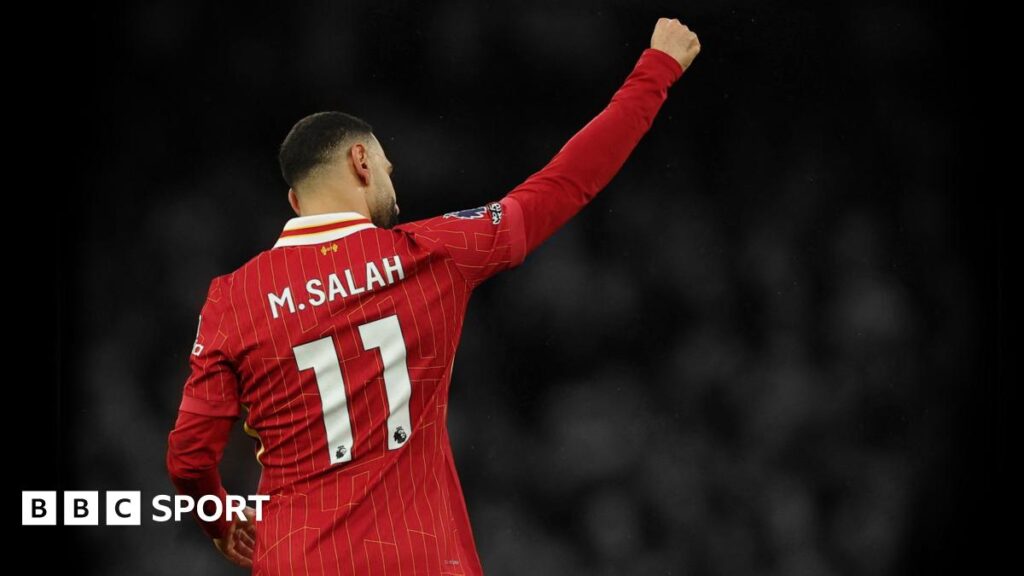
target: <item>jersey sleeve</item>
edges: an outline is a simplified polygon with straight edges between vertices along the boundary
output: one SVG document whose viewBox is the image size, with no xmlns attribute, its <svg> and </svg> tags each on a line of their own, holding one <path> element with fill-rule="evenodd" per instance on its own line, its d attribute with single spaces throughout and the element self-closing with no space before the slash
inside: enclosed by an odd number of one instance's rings
<svg viewBox="0 0 1024 576">
<path fill-rule="evenodd" d="M 199 315 L 196 339 L 189 356 L 190 374 L 185 381 L 180 410 L 208 416 L 222 416 L 235 417 L 240 414 L 240 382 L 232 363 L 229 342 L 230 309 L 227 302 L 227 290 L 225 277 L 221 276 L 211 282 L 206 299 Z"/>
<path fill-rule="evenodd" d="M 509 192 L 506 198 L 518 201 L 522 214 L 526 255 L 530 254 L 596 196 L 617 174 L 639 142 L 649 129 L 667 96 L 668 90 L 686 71 L 675 58 L 663 51 L 648 47 L 640 55 L 633 69 L 603 109 L 566 142 L 547 164 Z"/>
<path fill-rule="evenodd" d="M 209 416 L 180 409 L 174 427 L 168 436 L 165 463 L 170 478 L 178 493 L 190 496 L 196 501 L 204 496 L 212 495 L 221 501 L 222 511 L 226 501 L 227 493 L 222 483 L 218 468 L 235 419 L 231 417 Z M 207 535 L 212 538 L 221 538 L 226 534 L 230 523 L 223 515 L 214 520 L 205 520 L 198 514 L 198 510 L 193 510 L 193 517 Z"/>
<path fill-rule="evenodd" d="M 506 196 L 486 203 L 480 206 L 449 212 L 442 215 L 399 225 L 395 228 L 410 234 L 415 242 L 432 250 L 438 250 L 454 261 L 456 267 L 471 287 L 475 287 L 498 272 L 517 266 L 524 261 L 526 249 L 522 209 L 516 200 Z"/>
<path fill-rule="evenodd" d="M 442 250 L 455 261 L 457 267 L 474 287 L 495 273 L 516 266 L 587 204 L 606 186 L 623 165 L 644 134 L 648 131 L 667 96 L 668 88 L 683 75 L 684 69 L 675 58 L 658 49 L 648 48 L 643 51 L 631 72 L 603 110 L 568 140 L 546 165 L 502 197 L 478 207 L 466 209 L 395 227 L 413 233 L 417 241 Z"/>
</svg>

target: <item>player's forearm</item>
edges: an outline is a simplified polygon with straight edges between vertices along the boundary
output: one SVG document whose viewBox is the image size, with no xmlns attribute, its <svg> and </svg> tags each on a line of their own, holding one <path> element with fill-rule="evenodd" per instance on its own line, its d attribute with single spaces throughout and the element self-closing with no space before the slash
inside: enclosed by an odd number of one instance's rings
<svg viewBox="0 0 1024 576">
<path fill-rule="evenodd" d="M 169 434 L 166 458 L 166 467 L 171 480 L 179 494 L 188 495 L 197 503 L 202 496 L 215 495 L 224 504 L 227 495 L 221 481 L 218 468 L 221 455 L 229 437 L 234 418 L 204 416 L 180 410 L 174 430 Z M 206 534 L 213 538 L 219 538 L 223 536 L 229 524 L 223 517 L 214 521 L 204 521 L 193 511 L 194 517 Z"/>
<path fill-rule="evenodd" d="M 179 476 L 172 476 L 172 481 L 179 494 L 190 496 L 197 504 L 200 498 L 207 495 L 215 495 L 221 502 L 221 511 L 225 509 L 227 494 L 216 467 L 206 472 L 193 477 Z M 215 520 L 208 521 L 199 517 L 197 511 L 193 510 L 193 516 L 203 531 L 211 538 L 223 538 L 226 533 L 230 523 L 223 515 Z M 208 507 L 206 512 L 211 512 Z"/>
<path fill-rule="evenodd" d="M 668 88 L 684 73 L 681 65 L 671 56 L 657 49 L 649 48 L 644 50 L 633 70 L 605 108 L 567 142 L 548 164 L 510 192 L 507 196 L 515 199 L 522 209 L 528 252 L 533 250 L 575 214 L 606 186 L 623 165 L 642 137 L 648 131 L 667 96 Z"/>
</svg>

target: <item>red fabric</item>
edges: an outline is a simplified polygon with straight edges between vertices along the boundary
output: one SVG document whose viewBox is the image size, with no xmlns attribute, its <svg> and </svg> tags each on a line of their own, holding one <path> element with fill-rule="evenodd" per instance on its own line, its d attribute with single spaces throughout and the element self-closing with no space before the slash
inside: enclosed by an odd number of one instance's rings
<svg viewBox="0 0 1024 576">
<path fill-rule="evenodd" d="M 648 130 L 667 95 L 667 89 L 684 73 L 681 65 L 671 56 L 660 50 L 649 48 L 644 50 L 636 66 L 625 82 L 613 96 L 605 109 L 573 136 L 545 166 L 511 191 L 508 196 L 519 202 L 523 209 L 523 221 L 526 225 L 526 251 L 531 252 L 573 216 L 603 188 L 620 169 L 641 138 Z"/>
<path fill-rule="evenodd" d="M 571 138 L 545 167 L 503 196 L 480 206 L 383 229 L 373 226 L 330 241 L 266 249 L 237 270 L 213 280 L 205 302 L 181 405 L 183 412 L 169 442 L 168 466 L 177 486 L 195 495 L 220 487 L 215 471 L 231 420 L 247 406 L 246 430 L 259 439 L 257 458 L 263 468 L 258 493 L 271 495 L 258 528 L 253 574 L 482 574 L 482 570 L 451 450 L 446 423 L 451 374 L 469 297 L 476 286 L 500 271 L 517 266 L 609 183 L 651 124 L 672 83 L 684 72 L 679 64 L 664 52 L 647 48 L 607 107 Z M 409 423 L 398 426 L 388 418 L 408 411 Z M 327 445 L 329 431 L 336 445 Z"/>
<path fill-rule="evenodd" d="M 226 492 L 222 485 L 218 468 L 221 456 L 230 436 L 230 432 L 235 418 L 231 417 L 209 416 L 179 410 L 175 427 L 169 435 L 166 459 L 167 470 L 179 494 L 192 496 L 196 502 L 204 495 L 215 494 L 220 498 L 224 510 Z M 194 511 L 193 516 L 210 538 L 218 538 L 224 536 L 230 523 L 224 520 L 205 522 Z M 206 511 L 213 512 L 212 506 Z"/>
</svg>

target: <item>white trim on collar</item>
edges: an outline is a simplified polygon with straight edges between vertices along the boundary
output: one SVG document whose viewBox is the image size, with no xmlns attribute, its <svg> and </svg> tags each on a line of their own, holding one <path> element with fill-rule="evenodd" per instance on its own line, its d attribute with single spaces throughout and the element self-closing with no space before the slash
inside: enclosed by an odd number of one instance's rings
<svg viewBox="0 0 1024 576">
<path fill-rule="evenodd" d="M 339 239 L 359 231 L 376 227 L 368 218 L 360 213 L 352 211 L 324 213 L 301 216 L 291 218 L 285 225 L 281 234 L 273 248 L 288 246 L 312 245 Z"/>
</svg>

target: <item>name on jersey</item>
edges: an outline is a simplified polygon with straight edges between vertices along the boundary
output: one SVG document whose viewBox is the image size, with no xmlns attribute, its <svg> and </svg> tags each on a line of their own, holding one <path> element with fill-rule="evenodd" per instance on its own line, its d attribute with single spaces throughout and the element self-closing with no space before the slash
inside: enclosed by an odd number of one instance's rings
<svg viewBox="0 0 1024 576">
<path fill-rule="evenodd" d="M 371 261 L 365 264 L 365 285 L 360 285 L 354 277 L 351 269 L 346 269 L 339 274 L 331 273 L 324 279 L 311 277 L 305 284 L 306 300 L 297 303 L 291 287 L 285 287 L 281 294 L 267 293 L 268 302 L 273 318 L 279 318 L 283 310 L 289 313 L 304 310 L 309 306 L 317 307 L 340 298 L 345 298 L 391 285 L 405 277 L 399 256 L 395 255 L 391 258 L 383 258 L 379 264 Z"/>
</svg>

